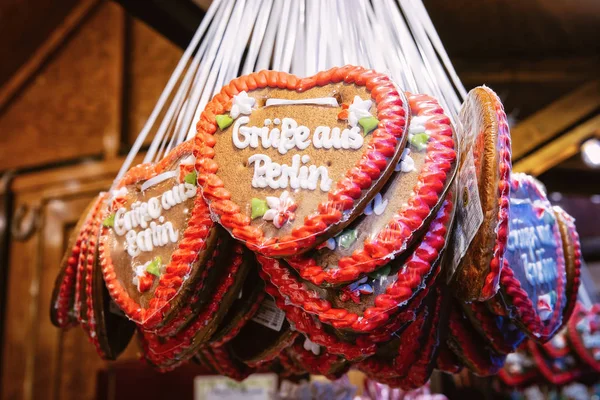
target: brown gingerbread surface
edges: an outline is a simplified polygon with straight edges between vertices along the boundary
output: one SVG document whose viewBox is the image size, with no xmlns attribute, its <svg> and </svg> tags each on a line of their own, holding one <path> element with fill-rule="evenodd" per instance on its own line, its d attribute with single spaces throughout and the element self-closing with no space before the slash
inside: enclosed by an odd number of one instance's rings
<svg viewBox="0 0 600 400">
<path fill-rule="evenodd" d="M 253 250 L 269 256 L 291 256 L 310 249 L 337 233 L 358 216 L 371 198 L 385 183 L 393 171 L 405 145 L 408 111 L 405 97 L 386 76 L 359 67 L 347 66 L 326 71 L 312 77 L 301 79 L 283 72 L 263 71 L 238 78 L 229 83 L 207 105 L 198 124 L 198 133 L 194 140 L 199 184 L 215 218 L 237 238 L 245 242 Z"/>
<path fill-rule="evenodd" d="M 142 251 L 134 256 L 128 255 L 126 237 L 127 233 L 120 235 L 113 231 L 110 237 L 110 250 L 117 274 L 128 295 L 144 308 L 148 306 L 150 300 L 153 296 L 159 280 L 154 278 L 150 289 L 142 292 L 134 281 L 136 274 L 136 269 L 157 258 L 161 259 L 161 267 L 168 263 L 174 250 L 178 247 L 190 216 L 195 196 L 187 199 L 182 203 L 167 210 L 163 209 L 160 218 L 167 222 L 171 222 L 178 239 L 174 242 L 169 241 L 162 246 L 156 246 L 150 251 Z M 127 186 L 127 193 L 121 206 L 128 211 L 132 209 L 132 204 L 136 202 L 147 202 L 152 198 L 160 198 L 165 192 L 170 191 L 179 184 L 178 178 L 174 177 L 157 184 L 142 192 L 141 188 L 142 182 Z M 143 229 L 136 228 L 136 234 Z"/>
<path fill-rule="evenodd" d="M 497 292 L 507 235 L 508 217 L 508 199 L 510 191 L 509 178 L 511 169 L 510 152 L 510 134 L 503 107 L 498 97 L 490 88 L 479 87 L 470 91 L 461 109 L 460 120 L 463 125 L 463 135 L 465 139 L 473 137 L 472 150 L 478 186 L 478 190 L 483 216 L 482 222 L 459 265 L 453 278 L 454 294 L 460 298 L 468 301 L 477 300 L 482 301 L 490 298 Z"/>
<path fill-rule="evenodd" d="M 258 148 L 247 147 L 243 149 L 236 148 L 231 140 L 219 140 L 215 149 L 216 153 L 214 159 L 218 164 L 227 166 L 219 169 L 218 173 L 225 186 L 237 189 L 231 191 L 231 200 L 241 205 L 246 215 L 251 216 L 251 206 L 249 200 L 253 198 L 264 199 L 268 196 L 279 197 L 284 190 L 289 191 L 295 203 L 301 205 L 295 212 L 295 219 L 279 228 L 261 218 L 252 219 L 252 225 L 262 227 L 267 236 L 278 236 L 290 233 L 293 228 L 302 225 L 305 217 L 316 210 L 319 204 L 327 199 L 327 192 L 320 189 L 312 190 L 273 189 L 269 187 L 263 188 L 253 188 L 252 183 L 255 166 L 247 164 L 250 156 L 257 154 L 263 154 L 269 157 L 274 163 L 291 165 L 294 154 L 309 155 L 310 160 L 306 165 L 327 166 L 329 178 L 334 182 L 339 181 L 345 174 L 360 158 L 366 145 L 358 149 L 316 149 L 312 145 L 303 151 L 293 147 L 283 155 L 276 149 L 271 147 L 265 148 L 259 143 Z M 266 100 L 272 98 L 295 100 L 330 97 L 338 97 L 340 103 L 351 103 L 356 95 L 366 100 L 371 97 L 366 88 L 342 83 L 337 83 L 310 89 L 301 93 L 284 89 L 262 89 L 248 92 L 248 96 L 256 99 L 257 109 L 253 111 L 246 126 L 264 127 L 266 119 L 273 123 L 265 125 L 270 129 L 283 126 L 273 122 L 277 119 L 292 118 L 300 125 L 305 126 L 313 133 L 318 126 L 336 127 L 343 130 L 349 127 L 347 121 L 337 119 L 342 108 L 316 105 L 285 105 L 265 107 Z M 229 128 L 216 134 L 219 137 L 224 136 L 231 137 L 235 122 Z M 370 109 L 375 116 L 375 103 Z"/>
</svg>

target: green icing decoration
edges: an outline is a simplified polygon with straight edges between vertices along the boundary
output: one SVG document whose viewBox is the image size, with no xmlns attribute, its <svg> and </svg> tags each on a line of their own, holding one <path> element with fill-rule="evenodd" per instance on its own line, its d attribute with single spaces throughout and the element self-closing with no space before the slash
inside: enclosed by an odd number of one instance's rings
<svg viewBox="0 0 600 400">
<path fill-rule="evenodd" d="M 197 175 L 196 171 L 192 172 L 191 172 L 185 175 L 184 180 L 184 182 L 190 184 L 197 185 Z"/>
<path fill-rule="evenodd" d="M 365 136 L 375 129 L 378 125 L 379 124 L 379 120 L 372 116 L 370 117 L 366 117 L 359 119 L 358 123 L 363 127 L 364 133 Z"/>
<path fill-rule="evenodd" d="M 251 218 L 254 219 L 263 216 L 269 208 L 267 204 L 266 200 L 256 198 L 252 198 L 251 201 Z"/>
<path fill-rule="evenodd" d="M 418 151 L 422 151 L 425 150 L 425 149 L 430 136 L 425 133 L 417 133 L 412 136 L 409 140 L 410 144 L 415 147 Z"/>
<path fill-rule="evenodd" d="M 156 256 L 153 260 L 146 268 L 146 272 L 147 272 L 158 277 L 160 276 L 160 267 L 162 263 L 161 257 Z"/>
<path fill-rule="evenodd" d="M 113 227 L 114 225 L 115 214 L 112 214 L 108 216 L 102 221 L 102 225 L 105 227 Z"/>
<path fill-rule="evenodd" d="M 338 238 L 338 245 L 344 249 L 348 249 L 357 239 L 358 233 L 356 229 L 352 229 L 354 230 L 349 230 L 342 233 Z"/>
<path fill-rule="evenodd" d="M 220 130 L 224 130 L 230 126 L 233 122 L 233 118 L 226 114 L 221 114 L 223 115 L 217 115 L 216 117 L 216 121 L 220 129 Z"/>
<path fill-rule="evenodd" d="M 378 279 L 389 275 L 391 271 L 391 267 L 388 265 L 375 271 L 367 275 L 371 278 L 374 279 Z"/>
</svg>

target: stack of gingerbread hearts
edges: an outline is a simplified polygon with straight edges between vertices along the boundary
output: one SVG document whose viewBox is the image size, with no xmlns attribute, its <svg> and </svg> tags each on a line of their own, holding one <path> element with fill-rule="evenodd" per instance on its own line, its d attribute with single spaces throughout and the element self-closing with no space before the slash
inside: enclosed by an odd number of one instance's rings
<svg viewBox="0 0 600 400">
<path fill-rule="evenodd" d="M 465 366 L 475 373 L 481 375 L 489 375 L 497 373 L 507 356 L 513 359 L 517 356 L 510 356 L 526 338 L 530 337 L 528 346 L 535 361 L 545 366 L 540 368 L 542 376 L 554 376 L 552 382 L 558 385 L 571 380 L 579 374 L 568 368 L 576 368 L 571 355 L 552 358 L 552 344 L 543 345 L 550 340 L 569 319 L 577 297 L 581 259 L 579 240 L 571 217 L 558 207 L 552 207 L 541 184 L 532 177 L 522 174 L 511 174 L 508 232 L 497 294 L 484 302 L 464 302 L 457 297 L 455 311 L 451 316 L 449 345 Z M 521 377 L 512 377 L 510 368 L 504 372 L 507 382 L 520 381 Z M 562 372 L 558 367 L 567 369 Z"/>
<path fill-rule="evenodd" d="M 483 376 L 497 372 L 528 335 L 538 341 L 548 340 L 568 318 L 573 309 L 579 283 L 580 249 L 572 218 L 561 210 L 550 206 L 541 187 L 528 177 L 510 174 L 510 137 L 502 104 L 490 88 L 475 88 L 467 97 L 458 121 L 452 121 L 434 97 L 402 91 L 388 76 L 362 67 L 344 66 L 303 79 L 283 72 L 263 71 L 234 79 L 209 101 L 200 117 L 195 138 L 178 146 L 158 162 L 135 166 L 89 207 L 73 234 L 56 287 L 51 316 L 58 327 L 81 324 L 104 358 L 114 358 L 126 346 L 135 329 L 146 362 L 165 372 L 193 359 L 207 371 L 240 380 L 255 372 L 270 371 L 285 376 L 316 374 L 335 379 L 354 367 L 370 378 L 408 391 L 426 383 L 434 368 L 453 373 L 465 367 Z M 478 225 L 469 219 L 473 205 L 481 213 Z"/>
</svg>

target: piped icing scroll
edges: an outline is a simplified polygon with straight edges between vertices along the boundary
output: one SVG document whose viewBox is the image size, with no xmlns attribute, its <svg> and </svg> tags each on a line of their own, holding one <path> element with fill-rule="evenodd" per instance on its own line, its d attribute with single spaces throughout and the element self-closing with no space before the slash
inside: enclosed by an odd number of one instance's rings
<svg viewBox="0 0 600 400">
<path fill-rule="evenodd" d="M 198 133 L 194 140 L 199 184 L 215 218 L 238 239 L 243 241 L 253 250 L 268 256 L 290 256 L 308 250 L 341 230 L 358 215 L 391 174 L 400 158 L 405 144 L 408 112 L 406 99 L 387 76 L 358 67 L 347 66 L 329 70 L 308 78 L 301 79 L 283 72 L 263 71 L 234 79 L 207 105 L 197 125 Z"/>
<path fill-rule="evenodd" d="M 511 143 L 509 127 L 502 103 L 496 94 L 488 87 L 478 87 L 470 91 L 461 109 L 460 120 L 463 128 L 461 134 L 465 154 L 472 151 L 475 167 L 479 197 L 484 218 L 473 238 L 453 277 L 452 283 L 454 295 L 463 300 L 470 301 L 476 300 L 483 301 L 492 298 L 498 290 L 508 232 L 511 161 Z"/>
<path fill-rule="evenodd" d="M 505 264 L 501 280 L 501 297 L 507 304 L 509 314 L 520 325 L 527 334 L 540 341 L 544 342 L 552 337 L 561 324 L 564 308 L 566 304 L 566 275 L 562 241 L 557 220 L 539 182 L 533 178 L 524 174 L 513 174 L 511 181 L 509 236 L 506 247 Z"/>
<path fill-rule="evenodd" d="M 193 167 L 194 159 L 189 141 L 176 148 L 157 164 L 143 164 L 132 168 L 119 183 L 111 195 L 110 206 L 105 215 L 100 242 L 100 259 L 104 278 L 110 293 L 116 303 L 130 319 L 148 329 L 159 325 L 177 310 L 182 301 L 188 296 L 191 286 L 198 278 L 215 245 L 216 234 L 207 205 L 200 195 L 196 182 L 196 174 Z"/>
<path fill-rule="evenodd" d="M 421 237 L 445 196 L 446 191 L 453 179 L 456 166 L 456 157 L 454 137 L 450 121 L 434 98 L 419 94 L 407 94 L 411 111 L 408 139 L 409 143 L 395 168 L 395 172 L 384 187 L 368 204 L 361 216 L 335 238 L 330 239 L 316 251 L 289 258 L 288 263 L 297 270 L 302 278 L 316 285 L 325 286 L 352 282 L 374 271 L 400 255 Z"/>
</svg>

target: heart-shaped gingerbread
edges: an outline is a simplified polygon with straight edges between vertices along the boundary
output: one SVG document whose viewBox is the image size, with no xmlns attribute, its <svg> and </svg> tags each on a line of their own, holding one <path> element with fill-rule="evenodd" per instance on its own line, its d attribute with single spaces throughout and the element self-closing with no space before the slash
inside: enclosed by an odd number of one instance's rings
<svg viewBox="0 0 600 400">
<path fill-rule="evenodd" d="M 200 186 L 214 216 L 236 238 L 243 241 L 253 250 L 268 256 L 290 256 L 308 250 L 343 229 L 359 214 L 392 174 L 405 146 L 408 114 L 407 102 L 403 94 L 387 76 L 361 67 L 346 66 L 332 69 L 304 79 L 282 72 L 264 71 L 236 78 L 208 103 L 197 125 L 198 133 L 195 138 L 196 167 Z"/>
<path fill-rule="evenodd" d="M 64 328 L 75 325 L 78 323 L 74 310 L 77 275 L 81 253 L 81 246 L 84 241 L 86 228 L 91 222 L 93 214 L 91 211 L 98 202 L 98 196 L 87 205 L 85 210 L 73 230 L 68 240 L 67 250 L 61 262 L 60 271 L 56 279 L 52 295 L 51 302 L 50 315 L 52 323 L 57 327 Z"/>
<path fill-rule="evenodd" d="M 295 274 L 286 267 L 283 261 L 259 256 L 259 261 L 264 272 L 269 275 L 270 281 L 291 304 L 317 316 L 324 323 L 332 325 L 336 328 L 359 332 L 370 332 L 389 323 L 391 318 L 407 308 L 419 307 L 420 301 L 413 304 L 411 300 L 422 290 L 436 278 L 450 228 L 454 209 L 452 195 L 449 194 L 422 240 L 407 258 L 389 264 L 389 270 L 376 276 L 366 277 L 347 286 L 337 288 L 323 289 L 297 278 Z"/>
<path fill-rule="evenodd" d="M 199 277 L 216 244 L 217 230 L 211 219 L 209 210 L 197 188 L 191 142 L 186 142 L 176 148 L 157 164 L 143 164 L 132 168 L 119 183 L 114 192 L 104 219 L 99 248 L 102 271 L 108 289 L 115 302 L 128 317 L 146 329 L 159 326 L 170 318 L 189 297 L 192 288 Z"/>
<path fill-rule="evenodd" d="M 411 114 L 407 145 L 393 175 L 356 220 L 336 237 L 330 239 L 316 250 L 288 259 L 289 264 L 299 272 L 302 278 L 320 286 L 328 286 L 355 281 L 385 265 L 392 259 L 399 257 L 422 237 L 445 197 L 446 191 L 453 180 L 456 167 L 456 157 L 454 135 L 450 121 L 436 100 L 428 95 L 407 93 Z"/>
<path fill-rule="evenodd" d="M 561 325 L 563 313 L 566 303 L 566 278 L 562 239 L 556 217 L 540 183 L 534 178 L 524 174 L 512 174 L 511 182 L 509 234 L 504 257 L 504 267 L 502 271 L 500 292 L 509 312 L 513 310 L 514 319 L 530 337 L 543 342 L 549 340 Z"/>
<path fill-rule="evenodd" d="M 461 109 L 460 120 L 462 127 L 462 144 L 471 144 L 463 152 L 459 175 L 471 169 L 475 170 L 477 190 L 482 212 L 482 221 L 459 264 L 454 274 L 452 283 L 454 296 L 466 301 L 483 301 L 491 298 L 496 294 L 503 264 L 503 256 L 507 238 L 510 186 L 511 160 L 511 139 L 506 115 L 501 101 L 492 90 L 484 86 L 476 88 L 470 91 Z"/>
<path fill-rule="evenodd" d="M 596 304 L 588 310 L 581 303 L 577 303 L 572 316 L 567 325 L 569 340 L 578 357 L 597 372 L 600 372 L 600 305 Z"/>
</svg>

